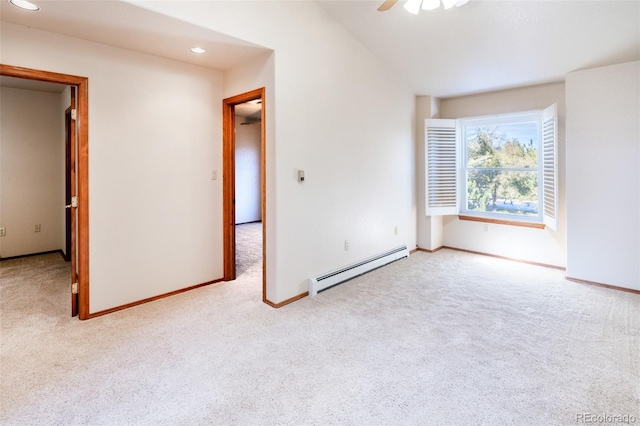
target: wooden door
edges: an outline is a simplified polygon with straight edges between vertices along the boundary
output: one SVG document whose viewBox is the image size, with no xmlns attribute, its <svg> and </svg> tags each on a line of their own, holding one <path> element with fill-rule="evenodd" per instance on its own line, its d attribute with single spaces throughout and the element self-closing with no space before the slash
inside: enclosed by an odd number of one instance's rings
<svg viewBox="0 0 640 426">
<path fill-rule="evenodd" d="M 77 119 L 76 88 L 71 86 L 71 106 L 66 112 L 65 117 L 67 133 L 67 159 L 66 164 L 67 186 L 66 213 L 68 230 L 67 233 L 67 249 L 70 253 L 66 254 L 71 262 L 71 316 L 78 316 L 78 284 L 77 261 L 77 245 L 76 241 L 77 229 L 77 168 L 76 161 L 77 143 L 76 132 Z"/>
<path fill-rule="evenodd" d="M 72 134 L 72 124 L 71 113 L 72 107 L 70 106 L 65 112 L 65 205 L 70 205 L 72 196 L 71 187 L 71 152 L 73 145 L 71 138 Z M 71 234 L 71 222 L 72 212 L 70 208 L 65 210 L 65 244 L 64 257 L 67 262 L 71 261 Z"/>
</svg>

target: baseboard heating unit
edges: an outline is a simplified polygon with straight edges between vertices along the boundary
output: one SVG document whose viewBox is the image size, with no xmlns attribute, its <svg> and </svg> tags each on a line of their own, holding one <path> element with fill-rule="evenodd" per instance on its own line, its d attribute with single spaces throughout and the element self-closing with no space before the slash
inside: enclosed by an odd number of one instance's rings
<svg viewBox="0 0 640 426">
<path fill-rule="evenodd" d="M 355 277 L 363 274 L 397 260 L 409 256 L 408 250 L 406 246 L 402 246 L 378 255 L 317 277 L 309 279 L 309 295 L 314 297 L 317 293 Z"/>
</svg>

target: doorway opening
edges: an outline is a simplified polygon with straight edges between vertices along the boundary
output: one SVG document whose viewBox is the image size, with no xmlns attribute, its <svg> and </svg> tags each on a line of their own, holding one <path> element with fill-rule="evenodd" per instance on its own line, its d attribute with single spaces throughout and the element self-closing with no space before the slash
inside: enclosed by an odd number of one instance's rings
<svg viewBox="0 0 640 426">
<path fill-rule="evenodd" d="M 266 295 L 266 198 L 265 124 L 266 120 L 265 105 L 265 89 L 261 88 L 223 100 L 223 229 L 224 249 L 224 281 L 234 281 L 238 271 L 236 237 L 236 229 L 238 222 L 248 224 L 242 230 L 243 236 L 258 231 L 256 224 L 261 223 L 262 255 L 262 301 L 269 304 Z M 255 133 L 256 145 L 253 149 L 249 147 L 253 142 L 244 138 L 243 133 Z M 249 167 L 248 174 L 241 174 L 237 180 L 237 159 L 243 168 Z M 236 157 L 237 145 L 247 149 L 248 155 Z M 237 183 L 243 192 L 241 204 L 236 196 Z M 236 132 L 237 126 L 243 124 L 247 131 Z M 242 137 L 241 141 L 236 140 L 238 136 Z M 247 159 L 247 164 L 242 163 Z"/>
<path fill-rule="evenodd" d="M 235 186 L 236 260 L 236 275 L 239 277 L 252 270 L 256 266 L 262 267 L 262 199 L 261 182 L 261 171 L 262 167 L 261 154 L 261 115 L 262 105 L 260 99 L 235 105 L 236 124 L 235 131 Z"/>
<path fill-rule="evenodd" d="M 71 282 L 70 291 L 72 316 L 78 315 L 81 320 L 89 319 L 89 275 L 88 267 L 89 263 L 88 234 L 88 78 L 18 67 L 0 64 L 0 75 L 14 78 L 66 85 L 71 87 L 71 108 L 69 112 L 69 120 L 66 124 L 67 138 L 71 141 L 75 140 L 75 149 L 67 148 L 66 165 L 70 167 L 68 182 L 65 176 L 66 188 L 71 192 L 67 209 L 72 212 L 69 219 L 70 227 L 69 243 L 65 243 L 65 250 L 70 251 L 71 271 Z"/>
</svg>

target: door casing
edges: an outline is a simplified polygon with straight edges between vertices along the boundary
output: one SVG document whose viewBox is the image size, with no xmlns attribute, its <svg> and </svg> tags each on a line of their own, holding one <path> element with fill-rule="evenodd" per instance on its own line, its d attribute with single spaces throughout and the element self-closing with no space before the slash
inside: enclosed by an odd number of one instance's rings
<svg viewBox="0 0 640 426">
<path fill-rule="evenodd" d="M 77 188 L 78 206 L 77 211 L 78 223 L 76 237 L 77 244 L 78 308 L 79 319 L 84 320 L 90 318 L 89 303 L 89 212 L 88 208 L 89 202 L 88 169 L 88 78 L 84 77 L 33 69 L 3 64 L 0 64 L 0 75 L 76 86 L 77 129 L 78 155 L 76 159 L 77 169 Z"/>
<path fill-rule="evenodd" d="M 261 194 L 262 200 L 261 210 L 263 250 L 262 257 L 262 301 L 273 306 L 266 296 L 266 260 L 267 256 L 266 243 L 266 140 L 266 110 L 265 87 L 234 96 L 223 100 L 223 223 L 224 281 L 230 281 L 236 278 L 235 260 L 236 256 L 235 241 L 235 106 L 247 102 L 257 100 L 261 101 Z"/>
</svg>

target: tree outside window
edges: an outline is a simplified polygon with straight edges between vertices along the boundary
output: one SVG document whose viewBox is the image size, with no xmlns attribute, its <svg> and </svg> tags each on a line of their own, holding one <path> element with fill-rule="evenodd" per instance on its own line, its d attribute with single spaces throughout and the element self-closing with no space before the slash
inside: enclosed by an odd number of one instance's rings
<svg viewBox="0 0 640 426">
<path fill-rule="evenodd" d="M 540 141 L 539 132 L 539 121 L 523 121 L 525 122 L 502 123 L 466 124 L 462 127 L 464 132 L 466 185 L 466 210 L 473 212 L 487 212 L 499 214 L 526 216 L 539 216 L 539 204 L 538 171 Z"/>
</svg>

